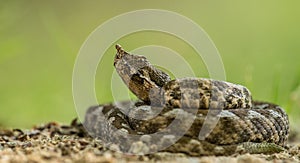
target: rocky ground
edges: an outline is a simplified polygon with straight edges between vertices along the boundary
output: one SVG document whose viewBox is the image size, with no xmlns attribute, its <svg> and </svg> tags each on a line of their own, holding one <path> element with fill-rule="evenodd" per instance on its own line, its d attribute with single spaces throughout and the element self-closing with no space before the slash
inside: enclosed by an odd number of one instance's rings
<svg viewBox="0 0 300 163">
<path fill-rule="evenodd" d="M 289 144 L 289 149 L 285 152 L 269 155 L 258 154 L 254 155 L 246 154 L 241 155 L 237 154 L 232 156 L 224 156 L 190 157 L 184 154 L 175 154 L 163 152 L 144 156 L 127 155 L 109 150 L 103 146 L 100 140 L 96 140 L 88 136 L 84 131 L 82 126 L 74 119 L 70 125 L 62 125 L 55 122 L 51 122 L 40 126 L 36 126 L 29 130 L 24 130 L 16 129 L 10 130 L 4 129 L 0 129 L 0 162 L 140 162 L 144 161 L 151 162 L 219 162 L 253 162 L 257 163 L 264 162 L 300 162 L 300 140 L 297 134 L 292 132 Z"/>
</svg>

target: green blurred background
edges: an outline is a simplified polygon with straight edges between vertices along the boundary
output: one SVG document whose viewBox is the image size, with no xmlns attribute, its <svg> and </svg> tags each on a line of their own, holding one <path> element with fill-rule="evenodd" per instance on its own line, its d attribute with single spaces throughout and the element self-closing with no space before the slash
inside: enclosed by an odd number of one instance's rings
<svg viewBox="0 0 300 163">
<path fill-rule="evenodd" d="M 188 17 L 203 27 L 216 45 L 222 57 L 226 72 L 228 81 L 245 85 L 249 88 L 256 99 L 277 103 L 285 107 L 293 122 L 300 118 L 300 68 L 299 64 L 300 56 L 300 1 L 278 1 L 270 0 L 262 1 L 258 0 L 252 1 L 160 1 L 142 1 L 138 0 L 128 1 L 97 1 L 57 0 L 47 1 L 29 0 L 25 1 L 9 0 L 1 0 L 0 5 L 0 115 L 0 122 L 1 126 L 27 128 L 33 125 L 50 121 L 57 121 L 67 123 L 77 116 L 73 102 L 72 93 L 72 72 L 76 57 L 81 46 L 90 33 L 103 22 L 122 13 L 134 10 L 150 8 L 170 10 Z M 205 67 L 199 58 L 195 59 L 195 53 L 189 45 L 175 37 L 160 32 L 139 32 L 121 38 L 118 42 L 129 50 L 145 45 L 154 44 L 168 47 L 183 55 L 192 66 L 197 76 L 208 77 Z M 112 101 L 109 78 L 103 78 L 103 75 L 111 75 L 113 70 L 112 63 L 114 51 L 112 46 L 105 55 L 96 77 L 96 87 L 97 97 L 101 103 Z"/>
</svg>

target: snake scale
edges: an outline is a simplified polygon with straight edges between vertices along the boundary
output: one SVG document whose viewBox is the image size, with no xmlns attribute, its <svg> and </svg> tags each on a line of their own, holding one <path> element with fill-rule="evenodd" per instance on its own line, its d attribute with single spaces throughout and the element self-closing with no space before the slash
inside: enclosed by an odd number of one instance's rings
<svg viewBox="0 0 300 163">
<path fill-rule="evenodd" d="M 125 51 L 120 45 L 116 45 L 117 52 L 114 61 L 114 66 L 119 75 L 127 86 L 139 99 L 138 101 L 127 101 L 102 105 L 91 107 L 86 112 L 84 125 L 90 134 L 114 145 L 116 149 L 127 153 L 142 154 L 152 153 L 158 151 L 166 151 L 176 153 L 185 153 L 192 156 L 211 155 L 229 155 L 237 153 L 273 153 L 283 151 L 286 146 L 287 140 L 289 133 L 289 125 L 288 116 L 280 106 L 265 102 L 253 101 L 250 91 L 246 87 L 228 82 L 202 78 L 185 78 L 172 80 L 169 75 L 153 66 L 144 56 L 131 54 Z M 201 135 L 200 132 L 203 127 L 210 131 L 202 134 L 203 139 L 199 139 Z"/>
</svg>

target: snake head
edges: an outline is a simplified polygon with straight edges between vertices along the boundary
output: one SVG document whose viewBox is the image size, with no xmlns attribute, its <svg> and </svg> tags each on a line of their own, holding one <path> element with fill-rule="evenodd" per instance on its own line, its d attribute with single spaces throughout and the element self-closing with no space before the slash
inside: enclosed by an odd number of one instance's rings
<svg viewBox="0 0 300 163">
<path fill-rule="evenodd" d="M 114 60 L 114 66 L 119 75 L 130 90 L 140 99 L 145 102 L 150 102 L 149 96 L 150 90 L 157 89 L 163 86 L 166 82 L 170 81 L 170 77 L 165 73 L 160 70 L 156 69 L 144 56 L 131 54 L 127 52 L 118 44 L 115 47 L 117 51 Z"/>
</svg>

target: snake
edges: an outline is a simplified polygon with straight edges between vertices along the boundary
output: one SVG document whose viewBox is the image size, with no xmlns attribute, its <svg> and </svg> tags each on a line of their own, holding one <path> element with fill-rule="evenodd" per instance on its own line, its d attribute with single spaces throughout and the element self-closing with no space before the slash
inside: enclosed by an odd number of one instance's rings
<svg viewBox="0 0 300 163">
<path fill-rule="evenodd" d="M 139 154 L 146 154 L 161 151 L 176 153 L 184 153 L 192 156 L 215 155 L 232 155 L 238 153 L 274 153 L 284 151 L 287 147 L 287 141 L 289 133 L 289 123 L 288 116 L 282 107 L 272 103 L 253 100 L 251 93 L 245 86 L 218 80 L 203 78 L 189 77 L 177 79 L 172 79 L 168 74 L 152 65 L 147 58 L 141 55 L 133 54 L 126 52 L 118 43 L 115 47 L 117 52 L 116 53 L 113 64 L 118 74 L 128 88 L 139 100 L 130 100 L 93 106 L 87 109 L 83 125 L 90 134 L 106 142 L 116 150 L 128 153 Z"/>
</svg>

